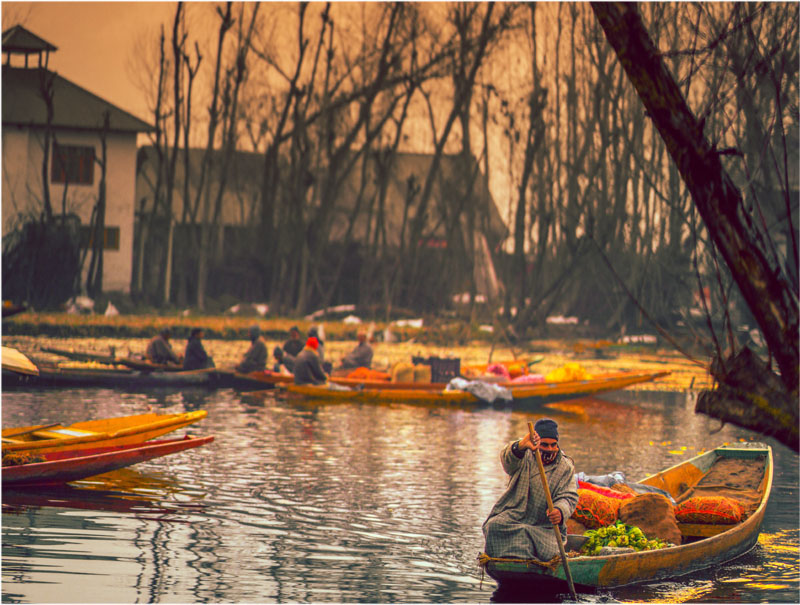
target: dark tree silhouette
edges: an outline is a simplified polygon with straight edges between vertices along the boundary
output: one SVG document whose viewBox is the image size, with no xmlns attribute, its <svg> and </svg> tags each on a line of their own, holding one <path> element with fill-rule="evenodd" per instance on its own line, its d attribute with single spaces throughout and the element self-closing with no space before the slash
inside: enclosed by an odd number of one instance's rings
<svg viewBox="0 0 800 605">
<path fill-rule="evenodd" d="M 779 401 L 767 401 L 761 412 L 773 420 L 768 423 L 785 443 L 797 449 L 798 441 L 796 394 L 798 387 L 798 310 L 796 294 L 777 267 L 771 266 L 756 234 L 742 200 L 742 195 L 722 165 L 720 152 L 704 136 L 702 123 L 690 110 L 675 80 L 664 64 L 661 54 L 652 42 L 635 3 L 591 3 L 592 8 L 627 74 L 636 89 L 690 192 L 715 246 L 725 261 L 756 320 L 779 367 L 783 384 L 789 396 L 786 409 Z M 718 360 L 717 378 L 725 380 L 724 361 Z M 760 399 L 752 398 L 751 405 L 757 406 Z"/>
</svg>

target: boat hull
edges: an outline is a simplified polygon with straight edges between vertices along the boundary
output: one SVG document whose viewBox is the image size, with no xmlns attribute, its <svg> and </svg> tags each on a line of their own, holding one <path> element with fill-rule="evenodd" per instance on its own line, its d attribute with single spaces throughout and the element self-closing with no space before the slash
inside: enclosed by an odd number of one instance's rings
<svg viewBox="0 0 800 605">
<path fill-rule="evenodd" d="M 763 495 L 758 508 L 743 522 L 713 536 L 678 546 L 669 548 L 603 557 L 581 557 L 569 558 L 569 567 L 573 581 L 576 585 L 595 588 L 601 587 L 608 588 L 675 577 L 690 573 L 729 561 L 747 552 L 756 544 L 765 513 L 772 480 L 772 462 L 771 449 L 764 445 L 764 449 L 748 448 L 719 448 L 703 456 L 712 455 L 724 449 L 729 456 L 747 458 L 760 454 L 766 455 L 765 475 L 762 484 Z M 485 566 L 486 573 L 502 585 L 517 588 L 540 582 L 566 582 L 566 577 L 562 566 L 551 569 L 523 562 L 489 560 Z M 641 482 L 651 485 L 658 483 L 652 477 Z M 736 452 L 742 452 L 740 457 Z"/>
<path fill-rule="evenodd" d="M 81 422 L 64 427 L 60 426 L 49 428 L 25 427 L 4 429 L 2 447 L 3 455 L 10 452 L 39 454 L 99 447 L 140 444 L 199 421 L 207 416 L 207 410 L 199 410 L 190 412 L 174 414 L 145 414 Z"/>
<path fill-rule="evenodd" d="M 144 372 L 127 369 L 64 369 L 55 367 L 41 366 L 37 376 L 12 376 L 4 371 L 3 378 L 3 388 L 16 387 L 81 388 L 105 388 L 130 390 L 164 388 L 199 387 L 214 386 L 214 377 L 211 370 L 200 370 L 177 372 Z"/>
<path fill-rule="evenodd" d="M 46 461 L 14 466 L 4 466 L 2 470 L 2 487 L 17 487 L 59 484 L 86 478 L 126 467 L 159 457 L 204 445 L 213 441 L 214 437 L 193 437 L 187 436 L 183 438 L 143 443 L 132 445 L 107 446 L 80 450 L 53 452 L 44 455 Z"/>
<path fill-rule="evenodd" d="M 287 393 L 311 399 L 349 401 L 377 403 L 407 403 L 437 405 L 471 406 L 486 405 L 481 399 L 466 391 L 449 391 L 424 388 L 355 388 L 351 390 L 335 390 L 326 386 L 289 384 L 283 387 Z M 568 400 L 620 389 L 636 384 L 651 381 L 669 372 L 641 373 L 630 372 L 611 374 L 591 379 L 558 383 L 547 383 L 511 386 L 510 391 L 514 400 L 509 404 L 515 408 L 535 407 L 545 403 Z"/>
</svg>

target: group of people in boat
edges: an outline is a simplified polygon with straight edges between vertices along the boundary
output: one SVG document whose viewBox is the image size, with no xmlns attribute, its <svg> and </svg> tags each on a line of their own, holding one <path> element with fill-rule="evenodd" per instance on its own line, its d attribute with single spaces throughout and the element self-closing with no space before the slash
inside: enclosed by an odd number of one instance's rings
<svg viewBox="0 0 800 605">
<path fill-rule="evenodd" d="M 333 369 L 333 364 L 325 360 L 324 342 L 316 327 L 311 327 L 304 344 L 299 328 L 293 325 L 289 331 L 289 337 L 282 345 L 274 347 L 272 371 L 293 375 L 295 384 L 325 384 Z M 202 327 L 192 329 L 182 356 L 175 353 L 170 342 L 171 330 L 164 327 L 148 344 L 145 356 L 151 363 L 181 367 L 185 370 L 195 370 L 215 367 L 214 360 L 206 351 L 202 342 L 204 334 Z M 268 351 L 259 327 L 255 324 L 247 330 L 251 344 L 234 370 L 240 373 L 260 372 L 268 368 Z M 360 330 L 357 335 L 358 344 L 340 360 L 339 369 L 371 368 L 373 353 L 366 330 Z"/>
</svg>

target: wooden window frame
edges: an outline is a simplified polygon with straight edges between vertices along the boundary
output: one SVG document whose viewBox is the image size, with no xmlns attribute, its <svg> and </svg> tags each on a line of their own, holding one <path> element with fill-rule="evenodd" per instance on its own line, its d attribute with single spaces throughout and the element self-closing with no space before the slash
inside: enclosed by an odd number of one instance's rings
<svg viewBox="0 0 800 605">
<path fill-rule="evenodd" d="M 51 167 L 51 183 L 57 184 L 84 185 L 94 185 L 95 150 L 94 146 L 62 145 L 54 143 L 52 148 Z"/>
<path fill-rule="evenodd" d="M 120 227 L 111 226 L 104 228 L 104 234 L 103 249 L 117 251 L 120 249 Z M 94 227 L 88 226 L 80 226 L 80 248 L 87 249 L 92 247 L 93 241 Z"/>
</svg>

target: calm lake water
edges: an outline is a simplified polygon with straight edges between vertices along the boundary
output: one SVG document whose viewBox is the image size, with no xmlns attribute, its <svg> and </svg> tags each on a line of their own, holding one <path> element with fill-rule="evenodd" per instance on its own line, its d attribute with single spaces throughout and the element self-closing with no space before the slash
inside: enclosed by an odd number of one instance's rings
<svg viewBox="0 0 800 605">
<path fill-rule="evenodd" d="M 618 470 L 634 481 L 724 442 L 765 439 L 754 433 L 694 414 L 692 401 L 683 393 L 622 392 L 525 413 L 494 409 L 450 409 L 407 405 L 325 404 L 241 394 L 229 390 L 134 393 L 90 389 L 2 392 L 3 427 L 160 411 L 208 410 L 208 418 L 190 428 L 190 433 L 216 436 L 212 444 L 62 488 L 3 492 L 2 529 L 2 601 L 8 603 L 269 602 L 474 603 L 511 600 L 556 601 L 567 595 L 503 595 L 488 576 L 483 579 L 475 558 L 484 546 L 480 526 L 506 483 L 497 455 L 505 443 L 526 433 L 526 422 L 545 415 L 558 419 L 563 449 L 574 458 L 578 469 L 593 475 Z M 583 599 L 592 602 L 797 602 L 800 597 L 798 519 L 798 455 L 767 438 L 774 449 L 776 471 L 769 506 L 757 547 L 731 563 L 671 581 L 598 592 Z"/>
</svg>

